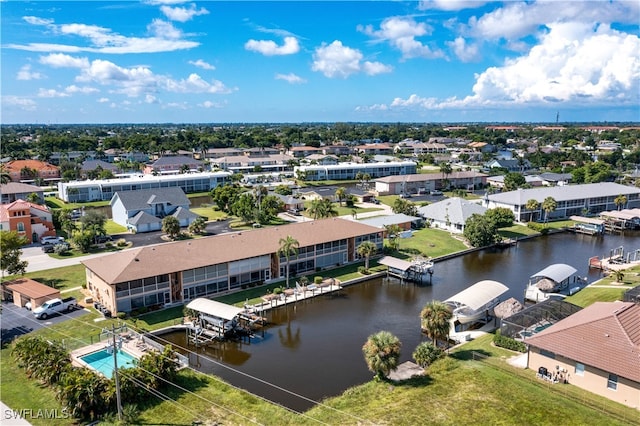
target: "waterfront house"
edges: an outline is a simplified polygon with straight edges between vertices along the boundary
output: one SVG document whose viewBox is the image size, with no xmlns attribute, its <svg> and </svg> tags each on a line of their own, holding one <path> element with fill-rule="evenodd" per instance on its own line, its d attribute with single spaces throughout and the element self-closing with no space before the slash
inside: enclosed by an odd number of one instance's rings
<svg viewBox="0 0 640 426">
<path fill-rule="evenodd" d="M 491 208 L 500 207 L 508 208 L 514 212 L 516 221 L 543 220 L 545 214 L 542 210 L 542 203 L 549 196 L 556 201 L 556 210 L 549 212 L 549 219 L 565 219 L 573 215 L 596 214 L 605 211 L 618 209 L 614 201 L 620 194 L 627 197 L 627 208 L 635 208 L 640 207 L 640 189 L 610 182 L 588 184 L 543 187 L 528 189 L 524 189 L 488 195 L 485 198 L 485 207 Z M 536 210 L 526 210 L 526 202 L 532 199 L 538 201 L 539 205 Z"/>
<path fill-rule="evenodd" d="M 537 371 L 541 367 L 554 374 L 564 378 L 571 384 L 622 404 L 640 409 L 640 305 L 628 302 L 596 302 L 525 340 L 529 346 L 528 367 Z"/>
<path fill-rule="evenodd" d="M 390 176 L 379 178 L 375 180 L 375 190 L 380 195 L 394 195 L 412 193 L 427 193 L 433 190 L 439 190 L 443 189 L 446 182 L 451 187 L 468 189 L 485 186 L 487 182 L 487 175 L 474 171 L 459 171 L 450 173 L 446 177 L 446 181 L 444 183 L 445 177 L 442 173 L 414 174 L 398 176 Z"/>
<path fill-rule="evenodd" d="M 122 191 L 116 192 L 110 202 L 113 220 L 117 223 L 134 232 L 148 232 L 162 229 L 162 219 L 170 214 L 179 220 L 181 227 L 186 227 L 199 216 L 189 210 L 190 201 L 179 187 L 171 187 L 128 191 Z"/>
<path fill-rule="evenodd" d="M 147 307 L 185 303 L 196 298 L 236 291 L 247 286 L 283 279 L 286 273 L 286 258 L 279 251 L 281 239 L 291 236 L 299 243 L 298 253 L 290 257 L 290 275 L 315 274 L 320 270 L 358 261 L 357 247 L 364 241 L 371 241 L 381 250 L 383 243 L 382 230 L 360 223 L 338 218 L 331 218 L 239 232 L 136 248 L 82 261 L 86 269 L 86 281 L 93 298 L 113 313 Z"/>
<path fill-rule="evenodd" d="M 476 214 L 483 215 L 487 209 L 480 204 L 462 199 L 463 198 L 453 197 L 418 208 L 418 214 L 428 222 L 435 228 L 443 229 L 451 232 L 462 233 L 466 222 L 472 214 Z"/>
</svg>

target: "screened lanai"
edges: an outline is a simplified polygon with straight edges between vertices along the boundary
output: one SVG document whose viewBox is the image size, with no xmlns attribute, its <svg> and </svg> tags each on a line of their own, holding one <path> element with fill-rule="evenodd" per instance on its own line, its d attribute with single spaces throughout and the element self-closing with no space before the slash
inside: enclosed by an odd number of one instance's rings
<svg viewBox="0 0 640 426">
<path fill-rule="evenodd" d="M 581 310 L 582 308 L 566 301 L 555 299 L 549 299 L 528 307 L 517 313 L 501 320 L 501 335 L 520 340 L 526 340 L 526 339 L 567 317 Z"/>
</svg>

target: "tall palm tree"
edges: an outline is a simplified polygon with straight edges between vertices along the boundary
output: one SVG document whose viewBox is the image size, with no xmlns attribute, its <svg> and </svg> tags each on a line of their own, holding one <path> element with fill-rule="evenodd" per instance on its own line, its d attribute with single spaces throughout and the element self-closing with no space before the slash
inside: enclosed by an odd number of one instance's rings
<svg viewBox="0 0 640 426">
<path fill-rule="evenodd" d="M 344 187 L 340 187 L 336 190 L 335 195 L 338 199 L 340 206 L 342 206 L 342 202 L 346 197 L 347 193 L 346 192 L 346 188 Z"/>
<path fill-rule="evenodd" d="M 447 180 L 448 175 L 452 173 L 452 167 L 450 163 L 446 162 L 442 163 L 441 163 L 439 167 L 441 172 L 443 176 L 442 181 L 442 188 L 444 188 L 448 187 L 448 183 L 447 185 L 445 185 Z"/>
<path fill-rule="evenodd" d="M 452 312 L 447 305 L 440 301 L 436 301 L 434 300 L 425 305 L 420 313 L 421 323 L 421 328 L 434 343 L 437 347 L 438 340 L 447 340 L 450 329 L 450 321 L 453 316 Z"/>
<path fill-rule="evenodd" d="M 322 213 L 321 217 L 325 218 L 326 217 L 334 217 L 338 215 L 338 211 L 336 210 L 334 205 L 332 201 L 329 199 L 322 199 L 321 202 L 322 207 L 321 211 Z"/>
<path fill-rule="evenodd" d="M 544 199 L 542 203 L 542 208 L 545 213 L 545 222 L 547 222 L 549 213 L 555 211 L 557 207 L 557 203 L 555 199 L 554 198 L 549 196 Z"/>
<path fill-rule="evenodd" d="M 374 372 L 376 378 L 381 379 L 388 375 L 391 371 L 397 367 L 400 355 L 401 343 L 397 337 L 388 331 L 381 331 L 377 333 L 370 335 L 362 348 L 365 361 L 370 371 Z"/>
<path fill-rule="evenodd" d="M 287 235 L 286 237 L 279 240 L 279 244 L 278 255 L 284 255 L 286 259 L 286 287 L 289 288 L 290 255 L 298 255 L 299 242 L 293 236 Z"/>
<path fill-rule="evenodd" d="M 386 224 L 385 228 L 387 232 L 387 236 L 389 245 L 392 249 L 397 250 L 399 246 L 399 237 L 402 229 L 399 225 L 395 224 L 387 225 Z"/>
<path fill-rule="evenodd" d="M 307 214 L 308 213 L 312 215 L 314 220 L 321 216 L 322 210 L 323 209 L 322 200 L 318 199 L 314 200 L 312 200 L 310 205 L 307 210 Z"/>
<path fill-rule="evenodd" d="M 530 211 L 530 218 L 529 220 L 531 223 L 533 215 L 533 211 L 538 209 L 540 207 L 540 203 L 536 200 L 534 199 L 530 199 L 526 202 L 525 207 L 525 209 L 529 211 Z"/>
<path fill-rule="evenodd" d="M 369 259 L 372 255 L 377 254 L 378 248 L 375 244 L 370 241 L 363 241 L 357 248 L 357 252 L 360 256 L 365 258 L 365 270 L 369 270 Z"/>
<path fill-rule="evenodd" d="M 618 195 L 614 200 L 614 202 L 618 210 L 620 210 L 627 202 L 627 197 L 624 195 Z"/>
</svg>

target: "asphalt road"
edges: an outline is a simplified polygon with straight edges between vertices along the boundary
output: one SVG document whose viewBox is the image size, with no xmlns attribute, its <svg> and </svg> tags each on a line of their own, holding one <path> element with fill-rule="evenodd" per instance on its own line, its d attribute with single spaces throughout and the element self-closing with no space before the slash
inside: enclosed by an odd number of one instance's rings
<svg viewBox="0 0 640 426">
<path fill-rule="evenodd" d="M 36 319 L 31 311 L 17 306 L 10 302 L 2 301 L 1 329 L 1 336 L 2 344 L 12 341 L 16 337 L 44 327 L 63 322 L 71 318 L 75 318 L 85 314 L 87 310 L 81 308 L 68 313 L 61 314 L 50 317 L 45 320 L 40 320 Z"/>
<path fill-rule="evenodd" d="M 161 231 L 154 231 L 152 232 L 134 234 L 130 233 L 125 233 L 113 235 L 114 242 L 115 241 L 120 238 L 122 238 L 133 243 L 133 247 L 137 247 L 167 242 L 160 237 L 165 234 Z M 206 235 L 216 235 L 222 233 L 231 232 L 232 230 L 229 226 L 229 220 L 223 220 L 225 221 L 209 222 L 205 229 Z"/>
</svg>

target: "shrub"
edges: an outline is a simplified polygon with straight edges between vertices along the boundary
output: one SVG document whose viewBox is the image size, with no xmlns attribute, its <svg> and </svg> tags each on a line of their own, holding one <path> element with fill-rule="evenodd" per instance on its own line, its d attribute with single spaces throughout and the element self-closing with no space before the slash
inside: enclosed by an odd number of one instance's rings
<svg viewBox="0 0 640 426">
<path fill-rule="evenodd" d="M 315 276 L 314 279 L 314 284 L 321 284 L 323 279 L 321 276 Z"/>
<path fill-rule="evenodd" d="M 361 274 L 368 274 L 368 270 L 363 266 L 359 266 L 358 268 L 358 272 Z"/>
<path fill-rule="evenodd" d="M 125 247 L 127 245 L 127 241 L 123 238 L 121 238 L 116 241 L 116 246 L 119 247 Z"/>
<path fill-rule="evenodd" d="M 126 318 L 126 313 L 124 312 L 118 312 L 117 314 L 117 318 L 122 320 Z"/>
<path fill-rule="evenodd" d="M 511 350 L 520 352 L 524 353 L 527 352 L 527 347 L 524 343 L 509 337 L 501 335 L 500 330 L 497 330 L 494 336 L 493 341 L 496 346 Z"/>
<path fill-rule="evenodd" d="M 81 285 L 82 288 L 86 290 L 87 286 L 86 282 L 83 282 Z"/>
<path fill-rule="evenodd" d="M 442 349 L 436 346 L 430 342 L 421 342 L 415 349 L 412 355 L 417 364 L 424 368 L 428 367 L 430 365 L 437 360 L 443 357 L 445 353 Z"/>
<path fill-rule="evenodd" d="M 281 294 L 283 290 L 282 287 L 275 287 L 273 290 L 273 294 L 277 294 L 275 295 Z"/>
<path fill-rule="evenodd" d="M 527 227 L 542 234 L 547 234 L 549 230 L 549 228 L 544 224 L 539 223 L 535 222 L 527 222 Z"/>
</svg>

